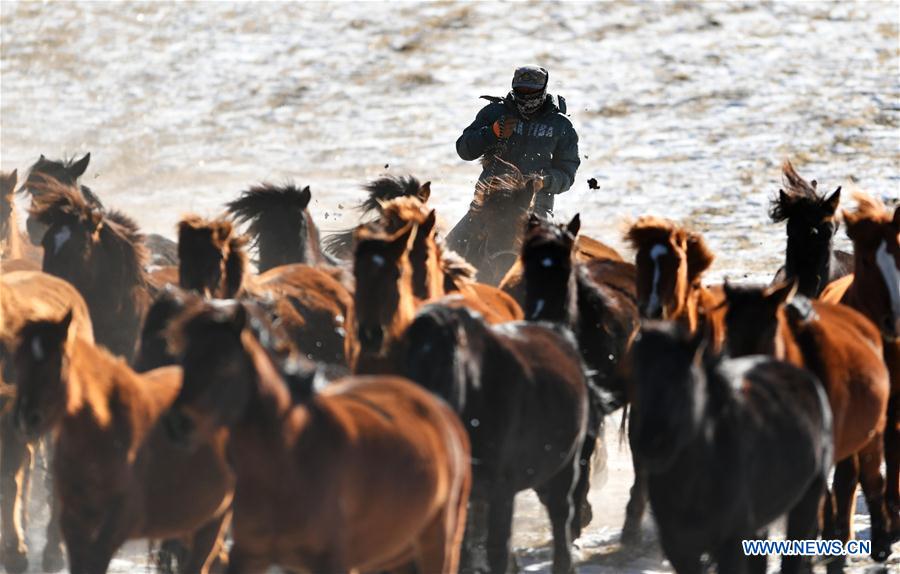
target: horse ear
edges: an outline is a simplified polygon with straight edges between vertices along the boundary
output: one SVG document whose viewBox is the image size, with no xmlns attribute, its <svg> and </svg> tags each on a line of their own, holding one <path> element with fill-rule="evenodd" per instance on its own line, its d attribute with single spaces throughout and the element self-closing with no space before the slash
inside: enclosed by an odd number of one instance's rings
<svg viewBox="0 0 900 574">
<path fill-rule="evenodd" d="M 230 323 L 235 333 L 240 334 L 246 326 L 247 322 L 247 312 L 243 303 L 235 301 L 234 310 L 232 319 Z"/>
<path fill-rule="evenodd" d="M 421 185 L 416 195 L 419 200 L 426 204 L 429 199 L 431 194 L 431 183 L 432 182 L 428 181 Z"/>
<path fill-rule="evenodd" d="M 66 313 L 62 318 L 58 324 L 61 330 L 67 334 L 73 318 L 73 310 L 70 306 Z"/>
<path fill-rule="evenodd" d="M 735 295 L 736 291 L 732 285 L 727 277 L 725 277 L 723 283 L 723 290 L 726 296 L 726 300 L 731 299 Z"/>
<path fill-rule="evenodd" d="M 73 178 L 78 178 L 82 176 L 86 170 L 90 161 L 91 155 L 92 154 L 88 153 L 72 165 L 68 170 L 70 174 Z"/>
<path fill-rule="evenodd" d="M 827 208 L 832 215 L 836 212 L 840 202 L 841 186 L 840 186 L 825 200 L 825 204 Z"/>
<path fill-rule="evenodd" d="M 309 186 L 305 186 L 301 191 L 300 196 L 300 202 L 302 206 L 302 209 L 305 209 L 309 204 L 311 200 L 311 192 Z"/>
<path fill-rule="evenodd" d="M 790 202 L 791 198 L 792 197 L 783 190 L 784 189 L 779 189 L 779 200 L 778 200 L 781 205 L 786 205 Z"/>
<path fill-rule="evenodd" d="M 526 222 L 526 231 L 533 229 L 541 225 L 542 221 L 539 216 L 532 212 Z"/>
<path fill-rule="evenodd" d="M 900 204 L 895 209 L 893 214 L 892 223 L 896 231 L 900 234 Z"/>
<path fill-rule="evenodd" d="M 9 178 L 10 183 L 11 181 L 11 187 L 14 189 L 17 183 L 17 169 L 15 169 L 10 173 Z"/>
<path fill-rule="evenodd" d="M 569 234 L 571 234 L 573 238 L 577 236 L 581 226 L 580 213 L 576 213 L 567 226 L 567 230 Z"/>
<path fill-rule="evenodd" d="M 764 291 L 764 296 L 767 301 L 776 305 L 779 306 L 790 301 L 797 292 L 798 286 L 797 281 L 792 278 L 781 283 L 772 286 Z"/>
<path fill-rule="evenodd" d="M 90 210 L 90 225 L 92 233 L 98 231 L 102 224 L 103 214 L 95 209 Z"/>
</svg>

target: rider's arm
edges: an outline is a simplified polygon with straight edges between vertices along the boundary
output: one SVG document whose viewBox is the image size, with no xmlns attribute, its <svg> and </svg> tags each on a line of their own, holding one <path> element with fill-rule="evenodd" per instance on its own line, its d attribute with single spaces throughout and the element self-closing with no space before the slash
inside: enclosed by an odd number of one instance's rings
<svg viewBox="0 0 900 574">
<path fill-rule="evenodd" d="M 486 150 L 497 142 L 498 138 L 494 134 L 492 130 L 492 124 L 495 119 L 489 108 L 491 106 L 487 106 L 478 113 L 475 119 L 463 132 L 456 143 L 457 152 L 460 158 L 467 161 L 475 160 L 482 156 Z"/>
<path fill-rule="evenodd" d="M 578 138 L 577 134 L 572 126 L 568 126 L 558 143 L 552 159 L 552 167 L 545 170 L 545 174 L 550 176 L 548 186 L 544 188 L 545 193 L 558 194 L 567 191 L 573 183 L 580 161 L 578 151 Z"/>
</svg>

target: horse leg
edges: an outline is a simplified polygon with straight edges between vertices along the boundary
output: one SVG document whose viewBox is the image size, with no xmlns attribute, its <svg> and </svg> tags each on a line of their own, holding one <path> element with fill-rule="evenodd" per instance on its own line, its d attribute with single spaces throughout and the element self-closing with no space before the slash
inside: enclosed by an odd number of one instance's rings
<svg viewBox="0 0 900 574">
<path fill-rule="evenodd" d="M 229 554 L 226 574 L 259 574 L 265 572 L 271 565 L 270 560 L 264 557 L 246 550 L 235 543 Z"/>
<path fill-rule="evenodd" d="M 891 538 L 888 528 L 889 524 L 887 511 L 885 503 L 885 481 L 880 469 L 884 456 L 884 447 L 883 436 L 877 435 L 858 454 L 860 465 L 860 481 L 870 514 L 872 549 L 871 555 L 874 561 L 884 562 L 891 553 Z"/>
<path fill-rule="evenodd" d="M 684 548 L 675 541 L 668 541 L 661 536 L 660 542 L 664 553 L 671 564 L 675 572 L 679 574 L 703 574 L 703 569 L 701 559 L 701 552 L 697 552 Z M 724 573 L 728 571 L 720 569 L 719 571 Z"/>
<path fill-rule="evenodd" d="M 589 525 L 593 518 L 592 508 L 588 500 L 592 470 L 591 463 L 598 439 L 587 436 L 581 450 L 578 462 L 580 469 L 577 482 L 575 486 L 574 499 L 577 509 L 576 518 L 573 522 L 571 535 L 573 540 L 579 538 L 583 529 Z"/>
<path fill-rule="evenodd" d="M 895 392 L 891 398 L 888 407 L 888 418 L 884 436 L 884 445 L 887 476 L 885 496 L 891 523 L 890 529 L 892 541 L 900 540 L 900 393 Z"/>
<path fill-rule="evenodd" d="M 481 496 L 473 495 L 469 500 L 460 560 L 460 571 L 468 573 L 477 572 L 480 566 L 484 565 L 484 546 L 486 542 L 488 504 Z"/>
<path fill-rule="evenodd" d="M 634 481 L 630 491 L 630 497 L 626 507 L 626 519 L 622 530 L 621 541 L 623 545 L 634 545 L 640 542 L 641 536 L 641 523 L 646 509 L 647 501 L 647 489 L 646 478 L 636 456 L 633 455 Z"/>
<path fill-rule="evenodd" d="M 44 487 L 50 512 L 50 518 L 46 528 L 46 543 L 43 550 L 42 561 L 43 570 L 48 573 L 59 572 L 65 567 L 65 561 L 60 523 L 59 504 L 55 490 L 54 477 L 51 471 L 51 462 L 53 458 L 53 449 L 50 439 L 42 440 L 44 457 L 47 468 L 44 474 Z"/>
<path fill-rule="evenodd" d="M 192 574 L 196 573 L 207 574 L 212 566 L 219 557 L 224 541 L 224 536 L 231 522 L 231 511 L 229 510 L 217 518 L 209 522 L 194 533 L 188 559 L 179 570 L 182 574 Z"/>
<path fill-rule="evenodd" d="M 568 574 L 574 571 L 572 555 L 572 539 L 573 522 L 576 523 L 573 505 L 573 493 L 579 484 L 581 463 L 580 457 L 577 453 L 571 462 L 556 475 L 546 484 L 537 489 L 538 496 L 548 511 L 553 531 L 553 574 Z"/>
<path fill-rule="evenodd" d="M 723 573 L 743 574 L 748 572 L 748 565 L 750 561 L 744 554 L 740 538 L 729 538 L 719 545 L 714 552 L 715 559 L 717 563 L 717 571 Z M 753 557 L 758 559 L 754 561 L 755 570 L 758 571 L 759 557 Z M 763 568 L 762 572 L 765 572 L 765 556 L 763 556 Z M 678 572 L 682 571 L 675 568 Z"/>
<path fill-rule="evenodd" d="M 786 534 L 786 540 L 812 540 L 817 538 L 818 522 L 819 511 L 822 504 L 823 495 L 826 491 L 826 478 L 823 474 L 815 479 L 799 501 L 789 512 Z M 789 555 L 782 557 L 782 574 L 798 574 L 802 572 L 808 574 L 812 572 L 810 561 L 806 557 Z"/>
<path fill-rule="evenodd" d="M 511 551 L 511 536 L 514 500 L 514 493 L 506 491 L 494 491 L 490 497 L 487 520 L 487 554 L 489 569 L 492 574 L 506 574 L 510 565 Z M 514 563 L 512 570 L 516 570 Z"/>
<path fill-rule="evenodd" d="M 2 561 L 6 570 L 12 574 L 19 574 L 28 568 L 27 547 L 25 540 L 24 529 L 20 517 L 26 514 L 27 499 L 23 499 L 25 482 L 32 460 L 32 448 L 14 427 L 11 415 L 0 416 L 0 441 L 2 448 L 0 455 L 0 536 L 2 536 Z"/>
<path fill-rule="evenodd" d="M 835 519 L 832 532 L 826 533 L 830 539 L 837 539 L 845 543 L 852 537 L 852 525 L 859 474 L 859 463 L 858 456 L 854 454 L 836 464 L 832 488 L 834 495 Z"/>
</svg>

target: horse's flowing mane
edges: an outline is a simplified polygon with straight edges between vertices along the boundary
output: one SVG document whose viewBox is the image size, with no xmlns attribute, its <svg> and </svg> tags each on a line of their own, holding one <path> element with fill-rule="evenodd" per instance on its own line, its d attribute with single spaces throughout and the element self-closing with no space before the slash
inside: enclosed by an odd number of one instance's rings
<svg viewBox="0 0 900 574">
<path fill-rule="evenodd" d="M 514 198 L 522 198 L 521 202 L 526 208 L 531 205 L 532 197 L 525 197 L 530 193 L 527 189 L 531 179 L 526 177 L 517 168 L 501 175 L 493 176 L 484 181 L 479 180 L 475 188 L 475 195 L 471 205 L 474 210 L 479 210 L 498 202 L 506 202 Z M 528 199 L 528 204 L 523 200 Z"/>
<path fill-rule="evenodd" d="M 862 191 L 854 191 L 852 196 L 856 203 L 856 209 L 852 212 L 845 210 L 842 212 L 849 225 L 861 220 L 873 220 L 879 223 L 887 223 L 891 221 L 892 217 L 891 213 L 881 199 L 870 195 Z"/>
<path fill-rule="evenodd" d="M 817 194 L 817 181 L 808 182 L 799 175 L 789 160 L 785 160 L 782 167 L 784 189 L 777 197 L 771 200 L 769 214 L 771 220 L 776 223 L 785 221 L 800 211 L 826 207 L 827 199 L 825 195 Z"/>
<path fill-rule="evenodd" d="M 363 187 L 369 196 L 357 208 L 365 214 L 380 211 L 382 203 L 401 197 L 419 197 L 424 187 L 416 177 L 410 176 L 401 177 L 385 176 L 368 183 Z"/>
<path fill-rule="evenodd" d="M 278 186 L 268 183 L 262 183 L 245 191 L 237 198 L 226 205 L 228 211 L 238 223 L 250 223 L 249 230 L 251 234 L 257 237 L 264 231 L 264 219 L 267 214 L 284 214 L 299 215 L 307 208 L 311 197 L 309 187 L 299 188 L 291 182 Z"/>
<path fill-rule="evenodd" d="M 669 237 L 673 236 L 676 243 L 685 243 L 689 278 L 693 279 L 712 265 L 715 257 L 703 238 L 699 233 L 693 232 L 681 226 L 670 220 L 653 216 L 642 216 L 625 232 L 625 240 L 633 249 L 638 250 L 643 245 L 667 241 Z"/>
</svg>

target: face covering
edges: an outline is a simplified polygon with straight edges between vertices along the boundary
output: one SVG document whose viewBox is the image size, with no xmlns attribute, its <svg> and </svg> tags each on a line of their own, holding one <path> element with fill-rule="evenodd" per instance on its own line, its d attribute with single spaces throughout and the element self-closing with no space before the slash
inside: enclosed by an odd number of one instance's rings
<svg viewBox="0 0 900 574">
<path fill-rule="evenodd" d="M 515 72 L 512 83 L 512 97 L 520 113 L 525 117 L 529 117 L 539 110 L 544 103 L 549 76 L 546 69 L 536 66 L 526 66 L 518 68 Z M 522 93 L 523 88 L 533 93 Z"/>
<path fill-rule="evenodd" d="M 546 88 L 540 91 L 530 94 L 520 94 L 513 90 L 513 98 L 519 112 L 525 117 L 529 117 L 539 110 L 543 104 L 546 94 Z"/>
</svg>

